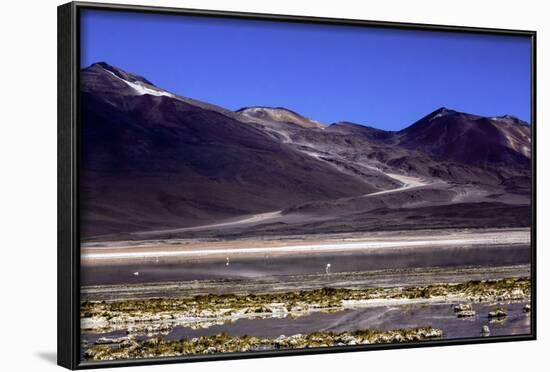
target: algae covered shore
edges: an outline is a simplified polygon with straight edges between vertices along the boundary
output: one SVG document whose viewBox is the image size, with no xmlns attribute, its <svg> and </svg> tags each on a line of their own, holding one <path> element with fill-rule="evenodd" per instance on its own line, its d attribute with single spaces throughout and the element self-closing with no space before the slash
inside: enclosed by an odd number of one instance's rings
<svg viewBox="0 0 550 372">
<path fill-rule="evenodd" d="M 140 341 L 130 338 L 123 340 L 118 346 L 108 345 L 96 345 L 86 350 L 85 357 L 90 360 L 108 360 L 161 357 L 255 351 L 275 349 L 297 349 L 336 346 L 408 342 L 421 341 L 441 338 L 443 334 L 441 330 L 428 327 L 409 329 L 401 329 L 390 331 L 380 331 L 370 330 L 338 333 L 326 332 L 315 332 L 307 335 L 297 334 L 288 337 L 283 335 L 275 339 L 261 338 L 250 336 L 233 337 L 224 332 L 213 336 L 194 338 L 189 340 L 167 341 L 158 337 Z"/>
<path fill-rule="evenodd" d="M 439 301 L 476 302 L 491 301 L 522 300 L 530 296 L 530 280 L 526 278 L 508 278 L 497 280 L 471 281 L 455 284 L 437 284 L 422 286 L 387 288 L 368 288 L 358 289 L 336 288 L 324 288 L 316 290 L 275 293 L 239 295 L 228 294 L 220 295 L 201 295 L 185 298 L 157 298 L 142 300 L 104 301 L 86 301 L 81 304 L 81 327 L 85 330 L 100 330 L 107 331 L 130 328 L 139 330 L 141 324 L 146 329 L 152 323 L 164 323 L 167 330 L 171 325 L 201 326 L 201 323 L 223 319 L 227 320 L 243 317 L 265 317 L 287 315 L 299 316 L 312 311 L 338 311 L 346 308 Z"/>
<path fill-rule="evenodd" d="M 499 279 L 466 281 L 459 283 L 447 283 L 393 287 L 353 288 L 334 288 L 326 287 L 318 289 L 254 294 L 214 294 L 169 298 L 128 299 L 116 301 L 84 301 L 81 305 L 81 328 L 84 333 L 96 335 L 83 342 L 83 355 L 86 360 L 109 360 L 129 358 L 140 358 L 281 349 L 405 342 L 413 342 L 447 337 L 444 325 L 434 326 L 428 317 L 423 317 L 421 322 L 401 323 L 397 328 L 379 329 L 376 323 L 356 325 L 350 324 L 350 328 L 338 332 L 313 328 L 306 332 L 295 333 L 290 325 L 283 334 L 266 336 L 243 334 L 234 334 L 222 328 L 243 320 L 259 322 L 271 319 L 298 319 L 310 317 L 314 314 L 336 314 L 364 309 L 412 308 L 428 313 L 432 307 L 466 323 L 474 317 L 486 319 L 488 325 L 505 326 L 507 313 L 497 319 L 489 319 L 487 314 L 476 314 L 471 305 L 486 312 L 504 308 L 511 304 L 520 314 L 523 306 L 530 301 L 530 280 L 525 276 Z M 207 332 L 194 336 L 178 336 L 177 329 L 192 329 Z M 528 310 L 524 310 L 525 314 L 523 322 L 528 321 Z M 477 327 L 476 336 L 480 335 Z"/>
</svg>

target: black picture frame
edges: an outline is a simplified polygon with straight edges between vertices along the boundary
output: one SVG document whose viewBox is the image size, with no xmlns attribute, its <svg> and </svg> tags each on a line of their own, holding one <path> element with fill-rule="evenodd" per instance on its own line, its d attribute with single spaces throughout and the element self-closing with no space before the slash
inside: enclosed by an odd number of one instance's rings
<svg viewBox="0 0 550 372">
<path fill-rule="evenodd" d="M 343 352 L 440 346 L 535 340 L 537 336 L 536 287 L 537 270 L 536 251 L 536 61 L 536 32 L 532 31 L 440 25 L 297 16 L 158 7 L 80 2 L 71 2 L 58 7 L 58 232 L 58 287 L 57 352 L 59 365 L 71 369 L 79 369 L 205 361 Z M 273 351 L 269 351 L 163 358 L 109 361 L 88 363 L 80 360 L 79 278 L 80 264 L 79 211 L 79 168 L 80 131 L 79 116 L 80 12 L 85 9 L 211 17 L 263 20 L 317 24 L 347 25 L 408 30 L 421 30 L 500 35 L 516 35 L 529 37 L 531 41 L 531 130 L 532 142 L 531 173 L 532 177 L 531 194 L 531 303 L 531 333 L 526 335 L 430 341 L 410 343 L 366 345 Z"/>
</svg>

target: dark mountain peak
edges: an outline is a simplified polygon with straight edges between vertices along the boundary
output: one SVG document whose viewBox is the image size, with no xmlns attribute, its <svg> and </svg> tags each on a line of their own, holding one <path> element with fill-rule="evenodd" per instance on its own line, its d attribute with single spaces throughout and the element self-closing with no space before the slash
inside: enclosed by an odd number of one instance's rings
<svg viewBox="0 0 550 372">
<path fill-rule="evenodd" d="M 445 107 L 441 107 L 431 113 L 428 116 L 424 117 L 431 121 L 432 120 L 442 117 L 455 114 L 458 114 L 458 112 L 454 110 Z"/>
<path fill-rule="evenodd" d="M 464 112 L 461 112 L 444 107 L 441 107 L 422 118 L 410 126 L 402 130 L 401 132 L 412 132 L 425 129 L 434 125 L 441 125 L 461 127 L 468 126 L 490 125 L 519 126 L 529 127 L 529 124 L 512 115 L 506 114 L 501 116 L 487 117 Z"/>
<path fill-rule="evenodd" d="M 266 120 L 272 122 L 278 122 L 297 125 L 304 128 L 325 128 L 322 124 L 314 120 L 305 117 L 290 109 L 282 107 L 254 106 L 249 107 L 244 107 L 236 111 L 239 114 L 252 118 Z"/>
<path fill-rule="evenodd" d="M 84 92 L 94 92 L 105 99 L 109 95 L 112 102 L 119 102 L 119 98 L 125 96 L 163 96 L 176 98 L 175 95 L 156 86 L 151 82 L 142 76 L 130 73 L 124 70 L 104 62 L 99 62 L 93 64 L 88 67 L 81 70 L 81 90 Z"/>
<path fill-rule="evenodd" d="M 147 84 L 154 87 L 155 85 L 151 82 L 142 76 L 130 73 L 120 68 L 111 65 L 107 63 L 102 61 L 103 62 L 98 62 L 94 63 L 87 68 L 82 71 L 92 71 L 100 73 L 108 72 L 120 78 L 129 82 L 139 82 Z"/>
<path fill-rule="evenodd" d="M 457 123 L 464 119 L 468 120 L 471 119 L 477 119 L 481 117 L 474 115 L 461 112 L 444 107 L 441 107 L 436 110 L 423 117 L 408 127 L 400 131 L 399 133 L 409 133 L 426 130 L 429 127 L 440 124 Z"/>
<path fill-rule="evenodd" d="M 421 151 L 444 159 L 457 161 L 469 164 L 483 164 L 508 165 L 516 167 L 522 167 L 529 163 L 530 151 L 530 131 L 528 127 L 519 124 L 518 120 L 510 117 L 486 117 L 440 108 L 414 123 L 410 126 L 398 132 L 399 144 L 407 148 Z"/>
<path fill-rule="evenodd" d="M 117 71 L 121 71 L 122 70 L 118 68 L 107 63 L 108 62 L 101 61 L 100 62 L 96 62 L 90 65 L 90 67 L 94 67 L 94 66 L 103 68 L 104 69 L 109 70 L 113 72 Z"/>
</svg>

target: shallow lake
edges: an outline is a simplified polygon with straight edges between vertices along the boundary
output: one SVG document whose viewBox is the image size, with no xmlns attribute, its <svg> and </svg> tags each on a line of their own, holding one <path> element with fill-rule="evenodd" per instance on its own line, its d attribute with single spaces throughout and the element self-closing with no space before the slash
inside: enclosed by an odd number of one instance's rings
<svg viewBox="0 0 550 372">
<path fill-rule="evenodd" d="M 312 254 L 287 257 L 283 256 L 255 258 L 232 258 L 220 260 L 174 262 L 145 262 L 141 264 L 123 265 L 106 265 L 82 266 L 80 275 L 81 285 L 87 286 L 92 285 L 122 284 L 223 279 L 230 280 L 255 278 L 269 276 L 308 274 L 326 274 L 328 264 L 331 273 L 428 267 L 493 266 L 516 264 L 527 264 L 530 260 L 530 247 L 526 245 L 501 246 L 492 245 L 479 247 L 437 248 L 418 248 L 412 253 L 404 253 L 400 251 L 379 253 L 362 252 L 331 254 Z"/>
<path fill-rule="evenodd" d="M 188 327 L 177 326 L 168 334 L 163 337 L 168 340 L 190 339 L 196 337 L 213 335 L 224 332 L 234 336 L 241 336 L 246 335 L 270 338 L 276 338 L 281 335 L 305 334 L 317 331 L 329 331 L 337 333 L 347 331 L 372 329 L 383 330 L 388 330 L 429 326 L 443 330 L 445 339 L 453 339 L 500 336 L 529 334 L 531 325 L 530 313 L 526 313 L 522 310 L 526 302 L 500 304 L 476 303 L 472 305 L 477 314 L 473 317 L 467 318 L 458 318 L 453 309 L 453 304 L 447 303 L 440 303 L 425 305 L 388 306 L 345 310 L 331 313 L 317 312 L 295 318 L 291 317 L 260 319 L 242 319 L 220 325 L 214 325 L 207 328 L 195 329 Z M 125 330 L 100 334 L 94 333 L 84 333 L 81 338 L 92 345 L 99 337 L 116 337 L 125 336 L 127 332 Z M 489 311 L 500 306 L 505 307 L 508 311 L 508 316 L 498 321 L 491 321 L 487 316 Z M 481 327 L 488 324 L 490 331 L 490 336 L 481 336 Z M 146 339 L 146 335 L 137 339 Z"/>
</svg>

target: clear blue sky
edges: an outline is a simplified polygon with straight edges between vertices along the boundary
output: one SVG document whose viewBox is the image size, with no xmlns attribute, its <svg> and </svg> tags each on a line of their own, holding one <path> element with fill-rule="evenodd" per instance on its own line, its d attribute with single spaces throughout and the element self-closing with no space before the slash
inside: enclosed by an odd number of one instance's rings
<svg viewBox="0 0 550 372">
<path fill-rule="evenodd" d="M 428 113 L 442 106 L 461 111 L 490 116 L 510 114 L 530 122 L 530 41 L 527 37 L 497 36 L 325 25 L 319 25 L 135 13 L 86 10 L 82 13 L 81 28 L 82 42 L 81 59 L 82 67 L 102 61 L 143 76 L 158 86 L 172 92 L 222 106 L 234 110 L 247 106 L 265 105 L 286 107 L 327 124 L 345 120 L 390 130 L 402 129 Z"/>
</svg>

